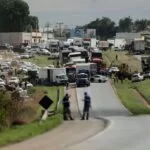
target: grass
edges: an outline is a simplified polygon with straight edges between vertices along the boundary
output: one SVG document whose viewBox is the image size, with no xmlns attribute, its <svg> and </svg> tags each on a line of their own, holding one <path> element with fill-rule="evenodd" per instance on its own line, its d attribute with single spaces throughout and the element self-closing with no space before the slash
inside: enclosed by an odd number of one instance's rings
<svg viewBox="0 0 150 150">
<path fill-rule="evenodd" d="M 126 108 L 135 115 L 146 114 L 150 114 L 150 110 L 142 101 L 140 97 L 136 94 L 135 89 L 137 88 L 142 94 L 146 99 L 150 100 L 150 92 L 149 88 L 150 80 L 146 80 L 139 83 L 132 83 L 131 81 L 127 80 L 122 84 L 120 83 L 114 84 L 112 81 L 113 86 L 115 89 L 119 98 Z M 131 69 L 132 72 L 137 71 L 141 71 L 141 66 L 140 61 L 135 58 L 127 53 L 126 51 L 122 51 L 116 52 L 112 50 L 113 51 L 108 51 L 104 52 L 103 57 L 107 65 L 109 66 L 112 62 L 118 65 L 122 63 L 127 63 Z M 118 56 L 118 61 L 114 61 L 116 57 L 117 54 Z"/>
<path fill-rule="evenodd" d="M 41 67 L 45 67 L 49 65 L 53 65 L 54 62 L 56 65 L 56 60 L 48 60 L 48 56 L 36 56 L 33 58 L 27 59 L 23 59 L 24 61 L 28 61 L 33 63 Z"/>
<path fill-rule="evenodd" d="M 144 98 L 148 101 L 149 104 L 150 102 L 150 87 L 149 89 L 150 85 L 150 79 L 147 79 L 143 81 L 136 84 L 136 88 L 137 88 L 139 92 L 140 90 L 140 92 Z"/>
<path fill-rule="evenodd" d="M 20 142 L 28 138 L 30 138 L 41 134 L 47 131 L 48 131 L 53 128 L 58 126 L 62 121 L 62 116 L 59 114 L 55 116 L 50 118 L 45 121 L 44 121 L 41 123 L 37 122 L 33 122 L 33 123 L 20 126 L 17 127 L 17 126 L 13 128 L 0 133 L 0 146 L 2 146 L 12 143 Z"/>
<path fill-rule="evenodd" d="M 0 132 L 0 146 L 2 146 L 18 142 L 20 142 L 28 138 L 35 137 L 33 136 L 39 135 L 43 133 L 52 129 L 53 128 L 58 126 L 62 121 L 62 114 L 59 114 L 59 113 L 54 116 L 49 118 L 41 123 L 39 122 L 41 121 L 37 120 L 31 123 L 20 126 L 14 126 L 11 128 L 7 129 L 2 132 Z M 52 106 L 51 105 L 50 110 L 53 110 L 56 104 L 57 99 L 56 90 L 57 92 L 57 87 L 49 87 L 43 86 L 39 86 L 34 88 L 37 90 L 47 94 L 54 102 Z M 64 95 L 64 91 L 63 87 L 59 87 L 60 91 L 60 98 L 61 100 Z M 40 110 L 43 108 L 39 106 L 39 110 L 37 111 L 38 115 L 37 115 L 39 118 Z M 38 98 L 38 101 L 43 97 L 39 97 L 39 95 L 42 96 L 40 93 L 37 98 Z"/>
<path fill-rule="evenodd" d="M 56 105 L 57 99 L 57 87 L 56 86 L 52 87 L 44 86 L 39 86 L 35 87 L 36 90 L 40 90 L 46 93 L 47 93 L 47 94 L 53 101 L 54 102 L 50 108 L 52 111 Z M 59 87 L 60 91 L 60 98 L 61 100 L 64 95 L 64 88 L 63 87 Z"/>
<path fill-rule="evenodd" d="M 132 81 L 125 80 L 123 84 L 119 83 L 117 84 L 113 84 L 117 93 L 118 96 L 121 101 L 127 109 L 131 112 L 133 113 L 131 114 L 137 115 L 146 114 L 150 114 L 150 109 L 146 106 L 145 105 L 140 99 L 139 95 L 138 97 L 137 94 L 135 92 L 134 85 L 130 82 Z"/>
<path fill-rule="evenodd" d="M 112 51 L 107 51 L 103 53 L 104 57 L 104 59 L 107 63 L 108 64 L 110 65 L 111 63 L 117 65 L 122 64 L 120 63 L 124 63 L 128 64 L 129 67 L 132 73 L 133 72 L 137 71 L 141 72 L 141 65 L 140 61 L 135 58 L 131 55 L 129 55 L 127 51 L 118 51 L 110 50 Z M 118 55 L 118 61 L 116 61 L 116 55 Z"/>
</svg>

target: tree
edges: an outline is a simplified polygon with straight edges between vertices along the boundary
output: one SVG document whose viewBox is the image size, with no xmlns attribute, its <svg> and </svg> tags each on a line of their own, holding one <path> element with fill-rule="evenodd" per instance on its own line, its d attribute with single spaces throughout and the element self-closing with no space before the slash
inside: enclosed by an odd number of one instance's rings
<svg viewBox="0 0 150 150">
<path fill-rule="evenodd" d="M 27 25 L 28 25 L 27 18 L 28 20 L 29 12 L 29 7 L 27 3 L 22 0 L 0 0 L 0 17 L 1 21 L 0 22 L 0 32 L 21 32 L 25 30 Z"/>
<path fill-rule="evenodd" d="M 120 32 L 131 32 L 132 30 L 133 25 L 133 21 L 130 17 L 129 15 L 129 17 L 125 17 L 125 18 L 119 20 L 119 27 L 118 27 Z"/>
<path fill-rule="evenodd" d="M 101 38 L 102 39 L 107 40 L 105 39 L 110 38 L 114 36 L 115 36 L 116 31 L 115 22 L 113 22 L 110 18 L 104 17 L 101 19 L 98 18 L 94 21 L 93 21 L 90 23 L 86 25 L 85 24 L 85 28 L 92 28 L 96 29 L 97 38 L 99 35 Z"/>
<path fill-rule="evenodd" d="M 147 29 L 149 23 L 147 19 L 143 19 L 141 20 L 136 20 L 134 23 L 134 27 L 136 32 L 143 31 Z"/>
<path fill-rule="evenodd" d="M 27 21 L 27 26 L 26 27 L 27 31 L 38 31 L 39 29 L 39 22 L 38 17 L 34 16 L 28 16 Z"/>
</svg>

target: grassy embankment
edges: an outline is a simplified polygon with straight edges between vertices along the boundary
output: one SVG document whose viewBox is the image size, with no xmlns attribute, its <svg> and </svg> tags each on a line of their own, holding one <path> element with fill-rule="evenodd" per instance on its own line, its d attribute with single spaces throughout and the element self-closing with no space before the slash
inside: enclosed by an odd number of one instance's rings
<svg viewBox="0 0 150 150">
<path fill-rule="evenodd" d="M 112 80 L 111 82 L 113 87 L 114 87 L 117 94 L 121 101 L 125 106 L 131 112 L 135 115 L 146 114 L 150 114 L 150 110 L 149 106 L 144 103 L 141 99 L 142 99 L 142 96 L 148 101 L 150 101 L 150 87 L 149 89 L 150 80 L 147 79 L 147 80 L 137 83 L 132 83 L 131 81 L 127 80 L 126 79 L 122 85 L 119 81 L 119 83 L 115 83 L 115 85 Z M 141 67 L 140 63 L 137 59 L 132 56 L 127 54 L 127 52 L 123 52 L 107 51 L 108 52 L 104 52 L 104 60 L 106 61 L 107 65 L 109 65 L 115 60 L 116 54 L 118 55 L 118 59 L 119 61 L 117 62 L 118 64 L 123 63 L 127 63 L 129 66 L 132 72 L 137 71 L 141 71 Z M 137 88 L 142 95 L 140 97 L 138 93 L 137 95 Z"/>
<path fill-rule="evenodd" d="M 5 145 L 22 141 L 28 138 L 35 137 L 33 136 L 39 135 L 45 132 L 50 130 L 55 127 L 56 127 L 63 121 L 61 112 L 59 110 L 59 113 L 54 116 L 49 118 L 45 121 L 42 121 L 41 124 L 39 119 L 38 119 L 42 108 L 38 105 L 38 101 L 45 95 L 45 92 L 54 102 L 50 108 L 50 110 L 54 110 L 55 106 L 56 106 L 57 96 L 57 87 L 53 87 L 37 86 L 39 87 L 34 87 L 39 95 L 34 95 L 33 99 L 37 99 L 36 104 L 34 103 L 31 105 L 36 105 L 35 107 L 37 112 L 36 116 L 38 116 L 35 118 L 37 119 L 32 122 L 24 125 L 18 126 L 12 126 L 12 127 L 1 132 L 0 133 L 0 146 L 4 146 Z M 53 64 L 53 60 L 48 60 L 47 57 L 43 56 L 37 56 L 37 57 L 30 59 L 26 60 L 32 62 L 40 66 L 44 66 L 48 65 Z M 63 87 L 59 87 L 60 89 L 60 99 L 63 97 L 64 93 L 64 89 Z M 61 109 L 61 108 L 62 107 L 58 108 Z M 40 94 L 41 93 L 43 94 Z"/>
<path fill-rule="evenodd" d="M 56 66 L 56 60 L 48 60 L 48 56 L 36 56 L 33 58 L 27 59 L 23 59 L 24 61 L 28 61 L 34 63 L 39 66 L 41 67 L 45 67 L 54 63 L 55 63 Z"/>
</svg>

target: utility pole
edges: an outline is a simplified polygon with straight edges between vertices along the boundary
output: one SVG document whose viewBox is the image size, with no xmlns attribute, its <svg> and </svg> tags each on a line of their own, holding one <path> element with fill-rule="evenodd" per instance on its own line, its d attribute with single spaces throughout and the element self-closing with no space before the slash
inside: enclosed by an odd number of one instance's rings
<svg viewBox="0 0 150 150">
<path fill-rule="evenodd" d="M 59 25 L 60 35 L 61 38 L 61 27 L 63 24 L 63 22 L 58 22 L 57 24 Z"/>
</svg>

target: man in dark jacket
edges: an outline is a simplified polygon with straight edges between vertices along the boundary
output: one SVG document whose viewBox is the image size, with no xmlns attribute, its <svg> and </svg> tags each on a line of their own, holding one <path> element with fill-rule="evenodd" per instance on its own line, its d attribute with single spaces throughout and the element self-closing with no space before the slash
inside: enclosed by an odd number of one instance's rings
<svg viewBox="0 0 150 150">
<path fill-rule="evenodd" d="M 84 101 L 83 99 L 84 103 L 83 114 L 81 120 L 85 120 L 85 116 L 86 116 L 86 120 L 90 119 L 89 118 L 89 110 L 91 106 L 91 99 L 89 95 L 88 95 L 86 91 L 84 94 Z"/>
<path fill-rule="evenodd" d="M 63 99 L 62 104 L 63 102 L 63 114 L 64 120 L 68 120 L 68 116 L 70 120 L 74 120 L 71 115 L 70 105 L 69 96 L 70 95 L 66 94 Z"/>
</svg>

